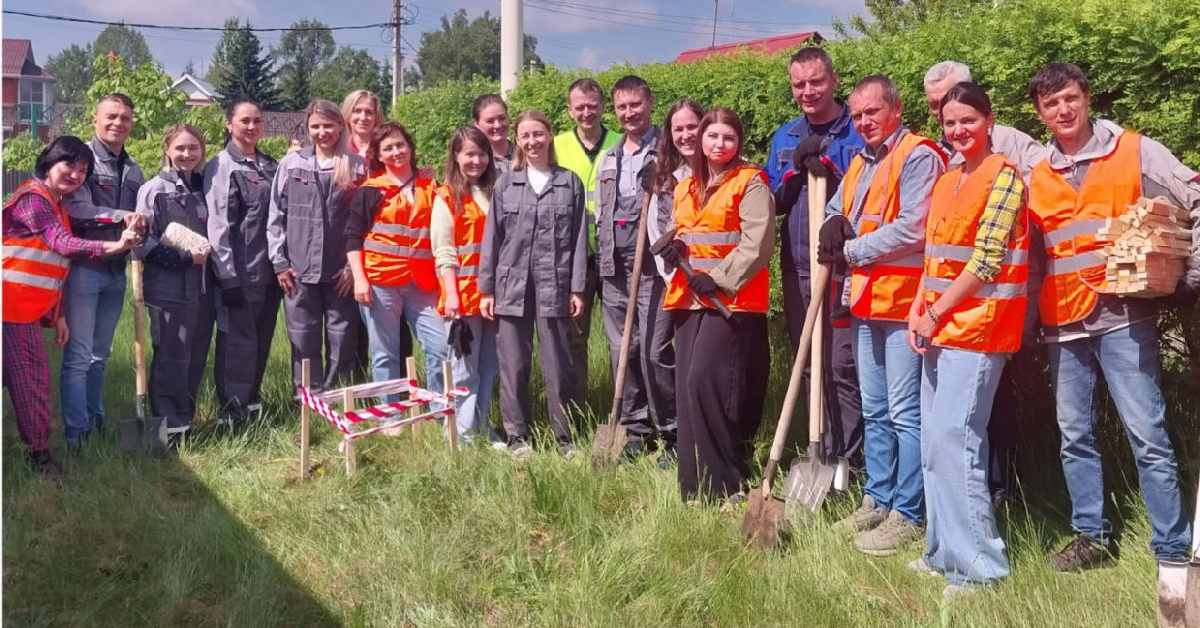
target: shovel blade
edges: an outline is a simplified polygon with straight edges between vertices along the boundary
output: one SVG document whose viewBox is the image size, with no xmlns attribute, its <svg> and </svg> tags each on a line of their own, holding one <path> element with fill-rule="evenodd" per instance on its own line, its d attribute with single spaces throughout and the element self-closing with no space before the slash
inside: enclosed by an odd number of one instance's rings
<svg viewBox="0 0 1200 628">
<path fill-rule="evenodd" d="M 750 491 L 747 510 L 743 520 L 742 531 L 745 539 L 763 549 L 771 549 L 777 547 L 788 530 L 788 523 L 785 513 L 785 504 L 783 500 L 772 495 L 764 496 L 761 488 L 756 488 Z"/>
<path fill-rule="evenodd" d="M 613 466 L 618 463 L 628 441 L 628 434 L 623 426 L 609 423 L 599 426 L 594 437 L 592 456 L 592 464 L 597 468 Z"/>
<path fill-rule="evenodd" d="M 132 417 L 119 420 L 119 446 L 123 452 L 143 454 L 155 457 L 162 457 L 168 452 L 167 437 L 165 418 L 160 417 Z"/>
<path fill-rule="evenodd" d="M 1176 564 L 1160 561 L 1158 565 L 1158 577 L 1157 590 L 1158 598 L 1157 619 L 1159 628 L 1188 628 L 1195 625 L 1187 622 L 1186 611 L 1189 582 L 1189 566 L 1185 564 Z"/>
<path fill-rule="evenodd" d="M 834 480 L 836 465 L 823 463 L 818 455 L 811 453 L 807 458 L 794 460 L 784 484 L 784 494 L 789 514 L 807 515 L 815 513 L 819 510 Z"/>
<path fill-rule="evenodd" d="M 1200 556 L 1191 562 L 1188 567 L 1185 607 L 1185 626 L 1194 627 L 1200 626 Z"/>
</svg>

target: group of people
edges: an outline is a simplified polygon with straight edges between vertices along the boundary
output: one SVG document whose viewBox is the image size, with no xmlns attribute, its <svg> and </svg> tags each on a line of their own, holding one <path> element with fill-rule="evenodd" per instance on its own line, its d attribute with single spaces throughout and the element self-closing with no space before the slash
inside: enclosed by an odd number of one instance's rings
<svg viewBox="0 0 1200 628">
<path fill-rule="evenodd" d="M 313 388 L 332 388 L 369 365 L 374 380 L 400 378 L 414 338 L 421 345 L 430 387 L 442 387 L 442 360 L 452 360 L 455 383 L 470 390 L 457 409 L 460 434 L 526 457 L 532 450 L 531 374 L 535 331 L 552 435 L 564 456 L 576 456 L 577 417 L 587 386 L 587 342 L 596 296 L 615 369 L 628 307 L 636 310 L 619 418 L 629 436 L 625 459 L 657 452 L 659 465 L 676 467 L 683 500 L 741 500 L 750 479 L 751 443 L 760 426 L 770 364 L 768 337 L 769 264 L 781 234 L 782 294 L 793 349 L 798 345 L 812 289 L 810 252 L 835 278 L 823 321 L 829 377 L 815 373 L 827 395 L 825 455 L 848 458 L 864 468 L 863 505 L 842 522 L 860 551 L 884 557 L 923 537 L 927 549 L 910 567 L 948 578 L 947 595 L 1003 579 L 1009 568 L 993 511 L 993 493 L 1008 489 L 1013 422 L 1003 373 L 1045 346 L 1055 386 L 1063 461 L 1077 537 L 1049 559 L 1060 571 L 1087 568 L 1111 556 L 1099 454 L 1095 444 L 1095 385 L 1102 374 L 1130 437 L 1153 530 L 1151 547 L 1161 561 L 1187 561 L 1191 535 L 1164 416 L 1154 301 L 1097 294 L 1090 286 L 1104 277 L 1099 228 L 1140 196 L 1161 196 L 1200 215 L 1200 179 L 1157 142 L 1090 115 L 1088 80 L 1075 65 L 1051 62 L 1032 77 L 1028 95 L 1053 138 L 1046 146 L 996 121 L 988 96 L 959 62 L 940 62 L 925 77 L 930 113 L 943 126 L 941 139 L 926 138 L 904 127 L 898 88 L 882 74 L 860 79 L 844 103 L 836 99 L 838 76 L 822 48 L 803 48 L 790 59 L 787 76 L 801 114 L 774 133 L 765 169 L 743 158 L 745 134 L 737 112 L 684 99 L 671 103 L 660 128 L 653 125 L 654 91 L 638 76 L 621 77 L 607 94 L 588 77 L 570 85 L 566 104 L 576 127 L 557 134 L 543 112 L 523 110 L 512 121 L 499 95 L 477 97 L 470 122 L 449 137 L 441 183 L 419 166 L 410 130 L 383 119 L 376 95 L 356 90 L 341 105 L 317 99 L 305 110 L 306 143 L 277 162 L 259 150 L 264 115 L 257 103 L 238 101 L 227 109 L 225 147 L 206 164 L 204 134 L 183 123 L 165 131 L 161 170 L 148 182 L 124 149 L 135 105 L 119 93 L 104 97 L 96 108 L 93 140 L 59 137 L 39 155 L 35 175 L 4 205 L 4 376 L 32 465 L 46 474 L 61 471 L 49 450 L 48 360 L 39 326 L 53 326 L 64 352 L 61 384 L 66 443 L 73 450 L 103 425 L 103 371 L 124 297 L 126 255 L 143 260 L 153 343 L 150 402 L 175 440 L 189 429 L 215 323 L 215 378 L 220 420 L 236 427 L 262 402 L 259 393 L 280 303 L 284 310 L 295 384 L 309 359 Z M 1174 301 L 1191 304 L 1200 283 L 1200 249 L 1197 244 Z M 826 207 L 808 207 L 809 176 L 827 180 Z M 497 377 L 504 435 L 494 432 L 488 414 Z M 198 233 L 206 245 L 182 250 L 167 230 Z M 601 124 L 606 95 L 621 126 L 619 134 Z M 809 213 L 823 213 L 818 243 L 809 242 Z M 639 238 L 656 251 L 634 267 Z"/>
</svg>

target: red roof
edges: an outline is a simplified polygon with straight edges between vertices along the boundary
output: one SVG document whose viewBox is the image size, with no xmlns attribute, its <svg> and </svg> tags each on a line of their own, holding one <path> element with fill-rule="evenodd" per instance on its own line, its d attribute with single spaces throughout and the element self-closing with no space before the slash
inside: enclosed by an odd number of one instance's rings
<svg viewBox="0 0 1200 628">
<path fill-rule="evenodd" d="M 730 43 L 717 46 L 691 49 L 681 52 L 676 59 L 676 63 L 686 63 L 695 61 L 719 54 L 731 54 L 744 49 L 764 54 L 769 54 L 796 49 L 810 42 L 817 43 L 825 40 L 820 34 L 814 31 L 781 35 L 754 40 Z"/>
<path fill-rule="evenodd" d="M 2 49 L 0 49 L 0 57 L 2 57 L 2 72 L 4 76 L 16 75 L 20 75 L 26 59 L 31 55 L 31 41 L 27 39 L 14 39 L 4 38 L 2 42 Z"/>
</svg>

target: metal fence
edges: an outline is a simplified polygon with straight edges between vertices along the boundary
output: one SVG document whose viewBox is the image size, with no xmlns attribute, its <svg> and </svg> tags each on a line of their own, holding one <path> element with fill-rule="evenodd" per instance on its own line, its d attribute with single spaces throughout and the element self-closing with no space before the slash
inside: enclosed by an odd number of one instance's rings
<svg viewBox="0 0 1200 628">
<path fill-rule="evenodd" d="M 9 170 L 3 170 L 2 194 L 6 196 L 18 187 L 22 183 L 33 176 L 31 171 Z"/>
</svg>

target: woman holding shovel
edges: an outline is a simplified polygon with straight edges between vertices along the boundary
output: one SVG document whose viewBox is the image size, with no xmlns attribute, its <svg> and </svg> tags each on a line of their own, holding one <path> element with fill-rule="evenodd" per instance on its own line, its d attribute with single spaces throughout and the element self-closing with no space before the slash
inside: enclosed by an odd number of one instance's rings
<svg viewBox="0 0 1200 628">
<path fill-rule="evenodd" d="M 1020 347 L 1026 304 L 1027 257 L 1029 249 L 1025 188 L 1018 169 L 1003 156 L 992 152 L 990 134 L 995 121 L 987 94 L 979 85 L 962 82 L 951 88 L 940 103 L 945 136 L 964 161 L 946 172 L 935 185 L 927 222 L 924 270 L 920 291 L 907 316 L 910 347 L 923 356 L 921 445 L 927 513 L 926 554 L 909 564 L 916 571 L 944 574 L 949 583 L 944 592 L 945 597 L 1007 577 L 1009 566 L 995 520 L 987 482 L 988 426 L 992 402 L 1005 361 Z"/>
<path fill-rule="evenodd" d="M 675 240 L 662 254 L 669 267 L 675 268 L 663 305 L 674 313 L 677 362 L 676 377 L 678 428 L 679 480 L 683 500 L 728 498 L 731 502 L 744 501 L 751 440 L 760 425 L 770 362 L 766 315 L 769 298 L 769 262 L 773 251 L 775 230 L 773 200 L 764 171 L 740 158 L 744 135 L 740 120 L 735 112 L 718 106 L 704 115 L 699 124 L 700 150 L 694 174 L 676 185 L 674 199 Z M 724 304 L 731 316 L 717 311 L 715 301 Z"/>
<path fill-rule="evenodd" d="M 136 210 L 147 218 L 148 230 L 137 263 L 144 263 L 144 296 L 149 315 L 153 353 L 149 381 L 149 397 L 152 414 L 165 419 L 169 445 L 175 445 L 190 426 L 195 412 L 196 398 L 206 364 L 215 318 L 216 279 L 206 263 L 211 248 L 205 237 L 208 215 L 200 167 L 206 154 L 203 134 L 190 125 L 178 124 L 167 128 L 164 138 L 162 168 L 157 175 L 140 187 Z"/>
<path fill-rule="evenodd" d="M 703 106 L 687 98 L 675 101 L 669 107 L 657 142 L 658 165 L 654 196 L 648 211 L 649 220 L 647 226 L 649 242 L 656 242 L 673 227 L 674 190 L 678 183 L 692 174 L 692 163 L 699 150 L 699 123 L 704 114 Z M 653 259 L 661 275 L 669 283 L 673 269 L 667 268 L 662 258 L 657 256 Z"/>
<path fill-rule="evenodd" d="M 91 173 L 94 159 L 91 149 L 77 137 L 63 135 L 44 148 L 35 162 L 34 177 L 17 188 L 4 205 L 2 217 L 3 247 L 2 299 L 3 303 L 3 386 L 9 389 L 17 424 L 30 466 L 43 477 L 61 475 L 62 469 L 49 450 L 50 416 L 49 360 L 41 327 L 53 327 L 56 331 L 56 343 L 60 348 L 66 343 L 69 331 L 61 312 L 62 287 L 71 259 L 93 259 L 122 254 L 141 241 L 140 235 L 132 228 L 126 228 L 117 241 L 86 240 L 72 235 L 66 210 L 61 205 L 62 199 L 77 190 Z"/>
</svg>

